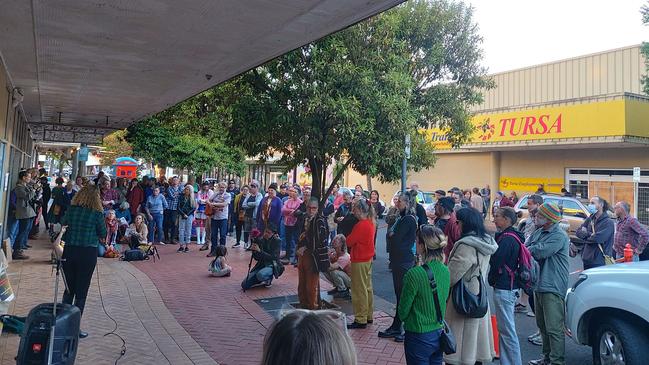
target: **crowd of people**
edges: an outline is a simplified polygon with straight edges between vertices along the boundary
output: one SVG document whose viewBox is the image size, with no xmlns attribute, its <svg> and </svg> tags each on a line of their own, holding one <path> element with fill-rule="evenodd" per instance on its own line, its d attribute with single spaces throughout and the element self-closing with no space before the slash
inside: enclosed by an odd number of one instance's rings
<svg viewBox="0 0 649 365">
<path fill-rule="evenodd" d="M 73 283 L 63 300 L 83 308 L 96 258 L 123 242 L 138 244 L 178 244 L 177 253 L 188 253 L 194 235 L 199 249 L 213 259 L 209 269 L 213 276 L 231 276 L 232 269 L 227 262 L 226 236 L 235 236 L 233 247 L 251 251 L 250 267 L 241 284 L 243 291 L 257 286 L 268 287 L 283 274 L 285 264 L 297 267 L 299 304 L 302 310 L 322 309 L 320 278 L 333 284 L 329 294 L 336 298 L 351 299 L 355 320 L 340 326 L 327 317 L 299 311 L 282 319 L 271 329 L 290 337 L 316 325 L 323 331 L 343 331 L 343 338 L 334 345 L 354 349 L 345 331 L 365 328 L 374 321 L 372 268 L 376 255 L 377 220 L 385 213 L 387 249 L 397 309 L 391 325 L 377 336 L 403 343 L 408 364 L 474 364 L 491 362 L 495 355 L 491 313 L 497 318 L 501 364 L 521 364 L 521 354 L 513 313 L 527 311 L 536 318 L 538 331 L 528 337 L 531 342 L 542 346 L 543 357 L 529 364 L 565 364 L 564 315 L 564 295 L 567 289 L 569 257 L 581 254 L 584 269 L 605 265 L 608 258 L 622 257 L 626 243 L 632 243 L 635 261 L 643 259 L 649 234 L 630 214 L 629 203 L 619 201 L 613 209 L 602 197 L 591 197 L 588 207 L 591 214 L 576 233 L 583 243 L 572 243 L 561 223 L 562 210 L 555 202 L 544 201 L 543 187 L 527 198 L 528 217 L 519 225 L 520 214 L 513 209 L 517 197 L 496 193 L 492 204 L 490 187 L 435 192 L 436 202 L 426 209 L 418 200 L 419 186 L 413 183 L 407 191 L 396 194 L 389 209 L 380 201 L 378 191 L 365 192 L 361 185 L 352 190 L 336 186 L 325 200 L 312 196 L 309 186 L 270 183 L 265 189 L 255 180 L 238 188 L 235 181 L 196 184 L 193 180 L 181 183 L 179 178 L 112 179 L 102 174 L 93 181 L 80 177 L 73 182 L 57 178 L 53 189 L 41 170 L 22 170 L 11 194 L 9 227 L 14 259 L 25 259 L 31 227 L 39 224 L 39 212 L 47 227 L 62 226 L 66 277 Z M 272 352 L 275 339 L 267 336 L 265 360 L 287 355 Z M 449 332 L 457 339 L 455 351 L 446 351 L 441 342 Z M 350 363 L 356 360 L 334 351 L 321 356 Z M 484 222 L 488 212 L 497 228 L 495 235 L 488 233 Z M 493 288 L 493 307 L 486 304 L 487 284 Z M 528 255 L 531 266 L 521 269 L 521 258 Z M 527 268 L 533 275 L 524 281 L 519 271 Z M 478 304 L 466 306 L 466 297 Z"/>
</svg>

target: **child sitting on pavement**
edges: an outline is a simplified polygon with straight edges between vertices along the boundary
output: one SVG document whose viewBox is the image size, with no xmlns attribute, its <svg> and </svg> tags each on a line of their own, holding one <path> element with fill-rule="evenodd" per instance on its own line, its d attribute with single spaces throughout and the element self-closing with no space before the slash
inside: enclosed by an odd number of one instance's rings
<svg viewBox="0 0 649 365">
<path fill-rule="evenodd" d="M 227 264 L 226 258 L 227 252 L 226 247 L 222 245 L 218 245 L 216 248 L 215 257 L 210 264 L 209 269 L 211 275 L 217 277 L 227 277 L 231 276 L 232 267 Z"/>
</svg>

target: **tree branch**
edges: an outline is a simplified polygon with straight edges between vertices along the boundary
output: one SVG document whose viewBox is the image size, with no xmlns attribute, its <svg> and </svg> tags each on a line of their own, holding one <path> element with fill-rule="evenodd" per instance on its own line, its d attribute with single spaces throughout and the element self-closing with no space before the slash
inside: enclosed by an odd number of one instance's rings
<svg viewBox="0 0 649 365">
<path fill-rule="evenodd" d="M 324 203 L 333 190 L 333 189 L 335 185 L 342 176 L 345 171 L 346 171 L 353 160 L 352 158 L 348 158 L 348 160 L 344 163 L 343 168 L 340 169 L 332 181 L 332 182 L 326 192 L 321 198 L 320 205 L 321 207 L 324 206 Z"/>
</svg>

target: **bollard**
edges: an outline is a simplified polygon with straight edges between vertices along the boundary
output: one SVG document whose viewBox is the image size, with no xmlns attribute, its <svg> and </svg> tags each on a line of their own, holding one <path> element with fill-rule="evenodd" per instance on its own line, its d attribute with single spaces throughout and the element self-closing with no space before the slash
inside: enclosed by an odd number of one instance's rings
<svg viewBox="0 0 649 365">
<path fill-rule="evenodd" d="M 632 262 L 633 260 L 633 249 L 631 248 L 631 244 L 627 243 L 625 246 L 624 251 L 624 262 Z"/>
<path fill-rule="evenodd" d="M 500 357 L 499 346 L 499 332 L 497 326 L 497 322 L 496 315 L 491 315 L 491 322 L 493 335 L 494 347 L 496 355 L 496 359 Z"/>
</svg>

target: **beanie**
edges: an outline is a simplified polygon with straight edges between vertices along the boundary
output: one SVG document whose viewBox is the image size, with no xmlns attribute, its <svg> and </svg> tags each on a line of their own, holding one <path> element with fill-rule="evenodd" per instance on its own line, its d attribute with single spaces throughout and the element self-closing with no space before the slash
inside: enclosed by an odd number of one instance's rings
<svg viewBox="0 0 649 365">
<path fill-rule="evenodd" d="M 562 214 L 560 208 L 556 203 L 552 202 L 544 202 L 538 209 L 537 214 L 541 214 L 543 217 L 547 218 L 550 222 L 555 223 L 559 222 L 562 218 Z"/>
</svg>

